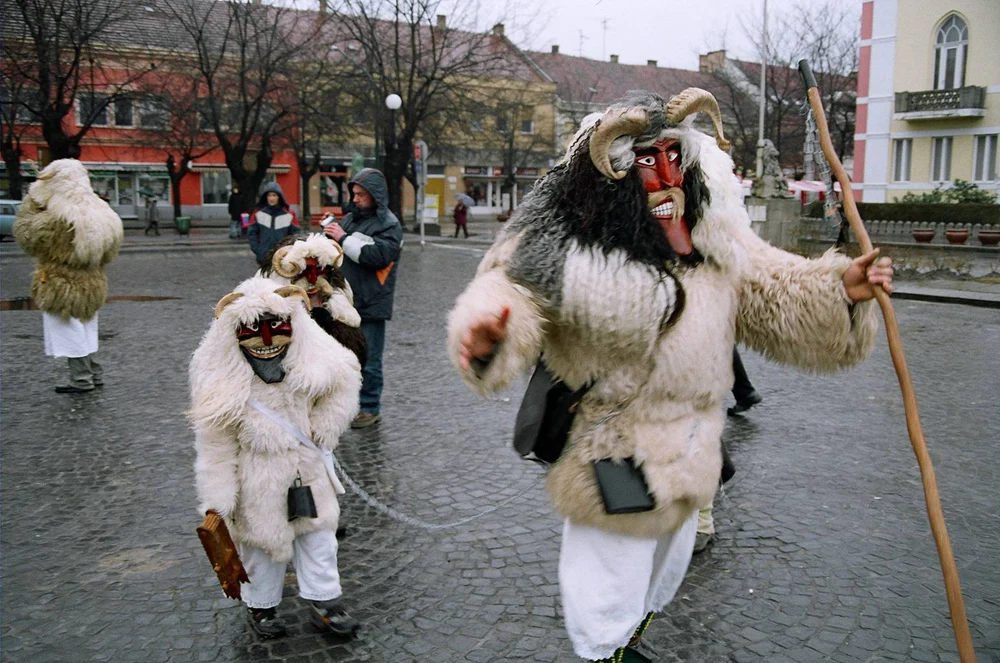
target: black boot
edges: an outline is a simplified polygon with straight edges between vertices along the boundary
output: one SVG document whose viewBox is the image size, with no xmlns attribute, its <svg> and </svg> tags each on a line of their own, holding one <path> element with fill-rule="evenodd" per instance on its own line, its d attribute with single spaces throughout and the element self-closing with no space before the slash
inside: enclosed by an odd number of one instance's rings
<svg viewBox="0 0 1000 663">
<path fill-rule="evenodd" d="M 627 646 L 617 650 L 611 657 L 594 662 L 596 663 L 652 663 L 652 660 L 636 650 L 631 646 Z"/>
<path fill-rule="evenodd" d="M 275 607 L 262 609 L 254 608 L 248 608 L 248 618 L 252 629 L 263 639 L 270 639 L 283 637 L 288 634 L 285 626 L 277 616 Z"/>
<path fill-rule="evenodd" d="M 312 621 L 315 626 L 320 629 L 342 637 L 352 636 L 359 629 L 359 622 L 350 616 L 339 599 L 333 599 L 328 601 L 311 601 Z"/>
<path fill-rule="evenodd" d="M 629 641 L 628 646 L 633 647 L 637 646 L 655 616 L 655 612 L 649 612 L 636 629 Z"/>
</svg>

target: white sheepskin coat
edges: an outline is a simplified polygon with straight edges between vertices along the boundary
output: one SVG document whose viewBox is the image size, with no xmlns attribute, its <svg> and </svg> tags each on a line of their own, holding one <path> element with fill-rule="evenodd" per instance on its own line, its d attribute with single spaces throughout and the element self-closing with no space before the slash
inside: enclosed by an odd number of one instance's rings
<svg viewBox="0 0 1000 663">
<path fill-rule="evenodd" d="M 358 411 L 361 374 L 357 358 L 323 331 L 310 317 L 301 297 L 284 297 L 273 292 L 282 285 L 265 278 L 255 277 L 240 284 L 235 291 L 244 295 L 223 309 L 195 352 L 190 365 L 191 408 L 188 414 L 194 426 L 197 456 L 195 470 L 200 512 L 214 509 L 224 516 L 235 541 L 263 549 L 276 561 L 291 560 L 293 538 L 313 530 L 336 530 L 340 514 L 336 494 L 320 457 L 251 405 L 253 399 L 270 408 L 322 448 L 333 450 Z M 292 339 L 282 364 L 286 375 L 280 383 L 268 384 L 257 377 L 239 348 L 235 332 L 241 323 L 250 323 L 266 312 L 292 321 Z M 319 517 L 287 521 L 287 492 L 299 472 L 303 484 L 311 487 Z"/>
<path fill-rule="evenodd" d="M 321 233 L 310 233 L 305 239 L 294 242 L 280 258 L 281 266 L 286 273 L 296 272 L 300 274 L 305 271 L 307 258 L 316 259 L 319 267 L 324 268 L 332 266 L 339 269 L 343 261 L 343 250 L 331 240 Z M 343 288 L 332 288 L 332 292 L 323 304 L 333 319 L 342 322 L 348 326 L 358 328 L 361 322 L 360 316 L 354 306 L 352 286 L 345 279 Z M 272 270 L 268 277 L 276 282 L 308 289 L 309 285 L 306 277 L 287 278 Z"/>
<path fill-rule="evenodd" d="M 37 305 L 43 311 L 65 318 L 90 320 L 106 300 L 107 284 L 104 268 L 118 254 L 123 238 L 123 228 L 121 220 L 108 204 L 93 192 L 86 168 L 76 159 L 60 159 L 49 164 L 29 188 L 28 193 L 19 210 L 14 229 L 15 238 L 25 252 L 37 259 L 32 281 L 31 294 Z"/>
<path fill-rule="evenodd" d="M 700 265 L 674 272 L 684 294 L 684 309 L 673 325 L 658 333 L 662 312 L 676 302 L 674 283 L 657 282 L 649 271 L 614 251 L 608 256 L 571 246 L 565 263 L 561 301 L 556 306 L 508 278 L 505 268 L 524 235 L 501 237 L 482 260 L 476 276 L 456 302 L 449 319 L 448 342 L 453 362 L 470 388 L 483 395 L 505 387 L 515 376 L 530 369 L 543 351 L 547 365 L 573 389 L 594 380 L 578 411 L 566 450 L 549 472 L 548 487 L 556 512 L 576 523 L 633 536 L 657 537 L 678 529 L 696 509 L 711 503 L 720 478 L 723 401 L 733 384 L 732 349 L 740 341 L 769 357 L 811 371 L 834 371 L 860 362 L 872 348 L 878 325 L 872 302 L 852 305 L 840 280 L 851 259 L 831 251 L 813 261 L 771 247 L 751 231 L 730 157 L 717 148 L 713 139 L 690 128 L 672 128 L 660 135 L 681 140 L 684 169 L 698 161 L 712 200 L 692 232 L 692 244 L 706 259 Z M 644 473 L 657 507 L 652 512 L 609 516 L 604 512 L 591 461 L 634 457 Z M 483 374 L 458 368 L 459 339 L 479 316 L 496 314 L 509 306 L 508 336 Z M 633 161 L 631 138 L 619 138 L 610 150 L 616 170 L 628 168 Z M 622 412 L 601 425 L 597 422 L 617 409 Z M 577 140 L 585 139 L 586 125 Z"/>
</svg>

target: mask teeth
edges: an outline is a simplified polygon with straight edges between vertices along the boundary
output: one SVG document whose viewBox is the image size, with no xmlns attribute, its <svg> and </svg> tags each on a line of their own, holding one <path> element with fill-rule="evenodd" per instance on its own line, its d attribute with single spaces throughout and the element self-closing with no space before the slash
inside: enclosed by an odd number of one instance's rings
<svg viewBox="0 0 1000 663">
<path fill-rule="evenodd" d="M 652 214 L 655 216 L 673 216 L 674 206 L 673 201 L 667 199 L 667 201 L 651 210 Z"/>
</svg>

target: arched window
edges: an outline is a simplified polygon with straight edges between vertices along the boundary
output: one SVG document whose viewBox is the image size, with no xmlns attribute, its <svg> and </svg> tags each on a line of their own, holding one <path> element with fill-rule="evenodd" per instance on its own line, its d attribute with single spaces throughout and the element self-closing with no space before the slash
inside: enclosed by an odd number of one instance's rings
<svg viewBox="0 0 1000 663">
<path fill-rule="evenodd" d="M 957 15 L 953 14 L 946 19 L 937 30 L 935 45 L 935 58 L 934 89 L 939 90 L 963 87 L 968 43 L 968 28 L 966 22 Z"/>
</svg>

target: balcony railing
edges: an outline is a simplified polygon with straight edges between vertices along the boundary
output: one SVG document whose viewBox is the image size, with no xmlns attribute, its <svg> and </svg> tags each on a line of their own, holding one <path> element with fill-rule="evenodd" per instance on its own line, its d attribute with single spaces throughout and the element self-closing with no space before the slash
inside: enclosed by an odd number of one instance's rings
<svg viewBox="0 0 1000 663">
<path fill-rule="evenodd" d="M 978 86 L 967 86 L 962 88 L 913 92 L 896 92 L 895 97 L 895 119 L 917 120 L 924 119 L 967 117 L 981 117 L 985 115 L 986 88 Z"/>
</svg>

